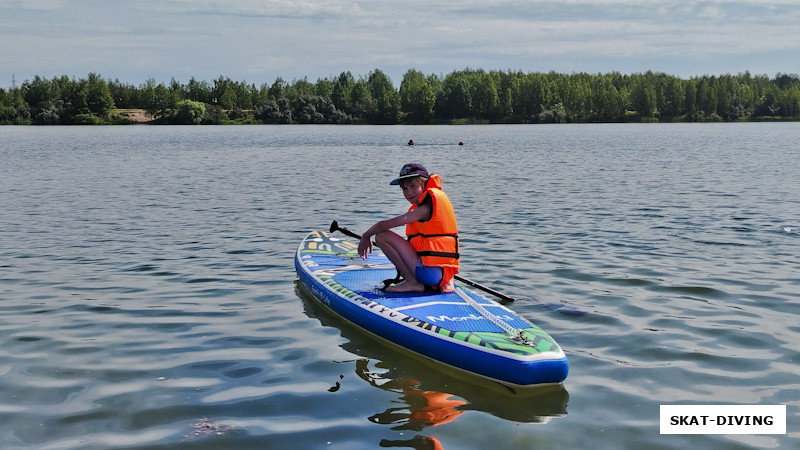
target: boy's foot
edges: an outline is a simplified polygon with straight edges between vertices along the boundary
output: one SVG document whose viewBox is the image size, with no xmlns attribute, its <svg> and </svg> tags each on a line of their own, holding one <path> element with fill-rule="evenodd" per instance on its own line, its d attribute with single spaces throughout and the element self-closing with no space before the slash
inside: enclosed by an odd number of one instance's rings
<svg viewBox="0 0 800 450">
<path fill-rule="evenodd" d="M 450 293 L 455 291 L 454 281 L 451 279 L 449 282 L 441 287 L 440 290 L 443 293 Z"/>
<path fill-rule="evenodd" d="M 412 283 L 406 280 L 397 284 L 389 286 L 385 289 L 388 292 L 402 293 L 407 292 L 422 292 L 425 290 L 425 286 L 421 284 L 417 283 Z"/>
</svg>

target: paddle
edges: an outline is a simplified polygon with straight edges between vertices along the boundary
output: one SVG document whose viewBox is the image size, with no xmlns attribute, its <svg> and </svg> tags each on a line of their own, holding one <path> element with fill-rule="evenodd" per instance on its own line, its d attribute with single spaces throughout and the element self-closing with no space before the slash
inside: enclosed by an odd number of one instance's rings
<svg viewBox="0 0 800 450">
<path fill-rule="evenodd" d="M 478 283 L 462 277 L 456 274 L 454 278 L 459 281 L 473 287 L 496 296 L 501 299 L 510 302 L 516 301 L 515 299 Z M 357 239 L 361 239 L 361 236 L 353 232 L 346 228 L 339 226 L 337 221 L 333 219 L 329 230 L 331 233 L 338 231 L 346 235 Z"/>
<path fill-rule="evenodd" d="M 558 312 L 565 315 L 577 317 L 585 315 L 586 311 L 569 307 L 563 304 L 557 303 L 543 303 L 534 298 L 534 300 L 544 307 Z M 478 283 L 462 277 L 456 274 L 454 278 L 459 281 L 509 302 L 515 301 L 515 299 L 485 286 Z M 358 239 L 362 237 L 346 228 L 339 226 L 337 221 L 333 220 L 329 230 L 331 233 L 338 231 L 346 235 Z"/>
</svg>

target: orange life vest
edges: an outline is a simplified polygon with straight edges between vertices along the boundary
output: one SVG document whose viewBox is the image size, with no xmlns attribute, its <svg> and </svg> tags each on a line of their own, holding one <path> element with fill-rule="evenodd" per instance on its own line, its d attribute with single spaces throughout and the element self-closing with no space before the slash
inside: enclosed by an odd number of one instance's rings
<svg viewBox="0 0 800 450">
<path fill-rule="evenodd" d="M 410 207 L 409 211 L 416 209 L 428 195 L 431 199 L 432 211 L 430 220 L 423 222 L 416 222 L 406 225 L 406 234 L 410 243 L 414 247 L 421 259 L 423 265 L 433 267 L 442 267 L 444 272 L 441 286 L 449 282 L 458 271 L 459 263 L 459 251 L 458 232 L 455 215 L 451 204 L 446 194 L 441 190 L 442 182 L 440 175 L 433 174 L 429 179 L 426 185 L 426 190 L 421 194 L 417 204 Z"/>
</svg>

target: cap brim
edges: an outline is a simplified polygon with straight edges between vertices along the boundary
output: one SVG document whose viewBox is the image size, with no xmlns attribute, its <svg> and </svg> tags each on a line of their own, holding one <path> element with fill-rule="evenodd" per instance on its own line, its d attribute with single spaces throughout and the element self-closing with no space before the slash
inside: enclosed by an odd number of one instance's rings
<svg viewBox="0 0 800 450">
<path fill-rule="evenodd" d="M 398 178 L 394 180 L 389 183 L 391 185 L 399 185 L 400 180 L 410 178 L 422 176 L 421 174 L 408 174 L 410 175 L 403 176 Z"/>
</svg>

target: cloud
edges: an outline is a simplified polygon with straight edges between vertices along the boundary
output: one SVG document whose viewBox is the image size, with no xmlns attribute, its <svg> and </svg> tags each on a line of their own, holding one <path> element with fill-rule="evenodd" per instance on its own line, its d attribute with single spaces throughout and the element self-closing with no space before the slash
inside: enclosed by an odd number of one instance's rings
<svg viewBox="0 0 800 450">
<path fill-rule="evenodd" d="M 212 14 L 220 16 L 232 15 L 237 16 L 281 17 L 292 18 L 359 15 L 359 5 L 351 0 L 333 0 L 325 1 L 303 0 L 234 0 L 230 1 L 218 0 L 162 0 L 140 7 L 150 10 L 154 8 L 159 11 L 186 14 Z"/>
<path fill-rule="evenodd" d="M 63 8 L 66 4 L 66 0 L 0 0 L 0 8 L 6 8 L 8 9 L 17 8 L 29 10 L 49 10 Z"/>
<path fill-rule="evenodd" d="M 133 2 L 38 0 L 0 0 L 0 66 L 19 74 L 26 70 L 32 74 L 83 76 L 90 71 L 140 82 L 150 76 L 160 80 L 197 78 L 206 79 L 222 74 L 237 79 L 247 78 L 259 82 L 283 79 L 327 77 L 348 70 L 358 76 L 378 68 L 387 72 L 396 83 L 409 68 L 436 74 L 469 67 L 489 70 L 560 71 L 614 71 L 659 69 L 684 74 L 744 71 L 763 72 L 798 72 L 800 5 L 796 0 L 492 0 L 405 0 L 399 3 L 380 0 L 140 0 Z"/>
</svg>

